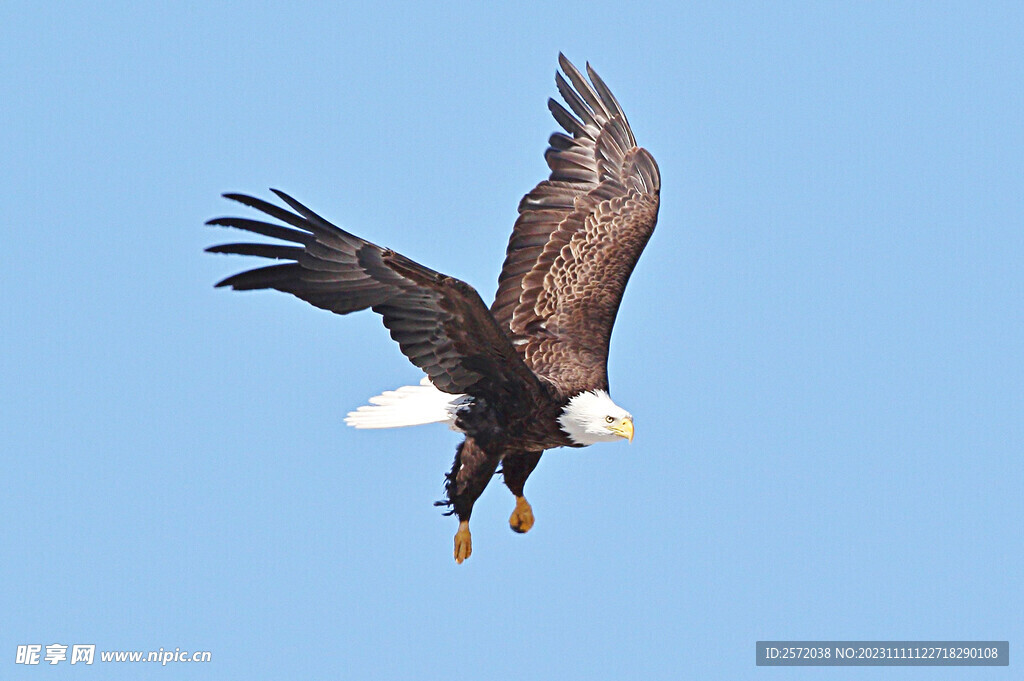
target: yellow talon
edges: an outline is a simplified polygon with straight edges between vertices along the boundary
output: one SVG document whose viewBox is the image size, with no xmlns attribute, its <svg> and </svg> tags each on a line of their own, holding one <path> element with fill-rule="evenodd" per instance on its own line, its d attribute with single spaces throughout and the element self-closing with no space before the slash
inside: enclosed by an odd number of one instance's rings
<svg viewBox="0 0 1024 681">
<path fill-rule="evenodd" d="M 460 521 L 459 528 L 454 538 L 454 557 L 456 562 L 460 564 L 472 554 L 472 543 L 468 520 Z"/>
<path fill-rule="evenodd" d="M 531 506 L 525 498 L 521 496 L 516 496 L 516 505 L 509 519 L 509 523 L 512 530 L 518 533 L 527 533 L 533 526 L 535 521 Z"/>
</svg>

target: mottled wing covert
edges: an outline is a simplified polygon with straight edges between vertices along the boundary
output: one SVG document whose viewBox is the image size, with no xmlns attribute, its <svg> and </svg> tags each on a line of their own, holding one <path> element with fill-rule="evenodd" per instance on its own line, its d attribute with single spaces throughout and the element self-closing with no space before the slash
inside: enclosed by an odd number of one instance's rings
<svg viewBox="0 0 1024 681">
<path fill-rule="evenodd" d="M 556 73 L 556 84 L 570 110 L 551 99 L 548 107 L 565 132 L 552 134 L 545 156 L 552 174 L 522 199 L 491 313 L 507 329 L 527 365 L 566 394 L 607 387 L 606 365 L 611 331 L 627 281 L 656 224 L 659 204 L 660 174 L 652 155 L 638 146 L 620 104 L 588 64 L 589 81 L 561 54 L 558 61 L 566 77 Z"/>
</svg>

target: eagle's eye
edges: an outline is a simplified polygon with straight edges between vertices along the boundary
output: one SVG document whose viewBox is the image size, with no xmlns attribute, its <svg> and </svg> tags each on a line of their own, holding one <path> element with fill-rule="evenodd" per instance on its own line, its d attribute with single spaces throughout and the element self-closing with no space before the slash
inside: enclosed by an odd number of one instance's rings
<svg viewBox="0 0 1024 681">
<path fill-rule="evenodd" d="M 610 415 L 605 417 L 605 419 L 607 423 L 613 423 L 615 419 L 614 418 L 614 417 Z"/>
</svg>

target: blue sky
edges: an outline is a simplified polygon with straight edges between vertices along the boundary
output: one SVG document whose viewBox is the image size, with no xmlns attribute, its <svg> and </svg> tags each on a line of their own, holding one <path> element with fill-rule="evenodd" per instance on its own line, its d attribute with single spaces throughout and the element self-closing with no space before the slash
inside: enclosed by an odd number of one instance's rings
<svg viewBox="0 0 1024 681">
<path fill-rule="evenodd" d="M 0 10 L 0 195 L 4 204 L 0 258 L 0 486 L 0 675 L 4 678 L 817 679 L 820 670 L 755 668 L 756 639 L 985 639 L 1023 641 L 1024 274 L 1024 13 L 1018 3 L 727 3 L 389 4 L 36 3 L 6 2 Z M 359 433 L 344 426 L 342 416 L 370 396 L 418 378 L 372 313 L 339 318 L 277 293 L 234 294 L 211 286 L 247 265 L 243 259 L 201 254 L 204 247 L 239 236 L 201 223 L 240 210 L 218 194 L 280 187 L 341 226 L 472 284 L 491 297 L 519 197 L 546 174 L 542 154 L 554 125 L 546 109 L 558 53 L 594 65 L 625 107 L 638 140 L 659 160 L 663 183 L 660 224 L 631 281 L 611 345 L 612 396 L 636 416 L 636 442 L 548 453 L 527 487 L 538 524 L 524 537 L 506 527 L 513 498 L 495 483 L 474 511 L 474 555 L 462 567 L 451 561 L 454 521 L 433 508 L 458 438 L 442 427 Z M 98 650 L 210 650 L 210 664 L 58 666 L 44 670 L 13 664 L 17 645 L 95 643 Z M 1010 669 L 902 669 L 904 679 L 1011 679 Z M 832 669 L 834 678 L 889 678 L 886 670 Z"/>
</svg>

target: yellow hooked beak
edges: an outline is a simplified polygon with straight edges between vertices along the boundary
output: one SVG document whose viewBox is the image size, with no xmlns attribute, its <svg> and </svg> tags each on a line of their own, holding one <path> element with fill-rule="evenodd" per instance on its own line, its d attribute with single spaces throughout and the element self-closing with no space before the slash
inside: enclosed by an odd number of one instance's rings
<svg viewBox="0 0 1024 681">
<path fill-rule="evenodd" d="M 618 423 L 610 426 L 610 430 L 617 435 L 626 439 L 631 443 L 634 436 L 634 425 L 631 418 L 624 418 Z"/>
</svg>

